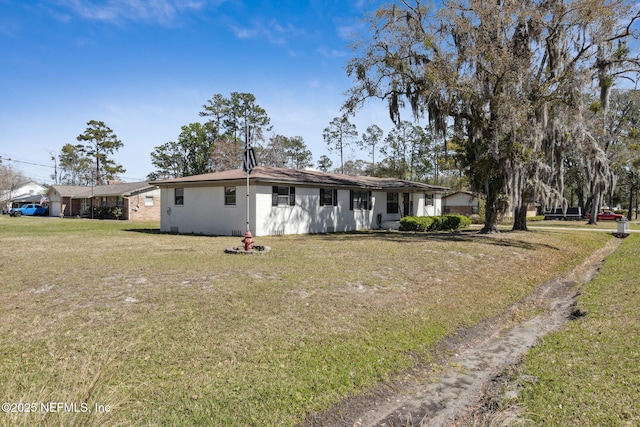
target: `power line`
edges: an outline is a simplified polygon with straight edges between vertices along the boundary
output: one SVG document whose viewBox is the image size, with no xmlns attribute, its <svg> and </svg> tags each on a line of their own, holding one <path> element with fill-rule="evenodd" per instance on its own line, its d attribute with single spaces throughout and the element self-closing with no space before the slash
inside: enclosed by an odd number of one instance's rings
<svg viewBox="0 0 640 427">
<path fill-rule="evenodd" d="M 6 161 L 24 164 L 48 168 L 55 169 L 55 167 L 50 165 L 44 165 L 42 164 L 25 161 L 8 158 L 0 156 L 0 161 Z"/>
<path fill-rule="evenodd" d="M 5 161 L 17 163 L 34 166 L 43 167 L 56 170 L 55 166 L 41 164 L 22 160 L 18 160 L 6 157 L 0 156 L 0 162 Z M 134 182 L 135 181 L 149 181 L 145 178 L 141 178 L 137 177 L 136 178 L 130 177 L 126 177 L 122 176 L 118 178 L 125 180 Z"/>
</svg>

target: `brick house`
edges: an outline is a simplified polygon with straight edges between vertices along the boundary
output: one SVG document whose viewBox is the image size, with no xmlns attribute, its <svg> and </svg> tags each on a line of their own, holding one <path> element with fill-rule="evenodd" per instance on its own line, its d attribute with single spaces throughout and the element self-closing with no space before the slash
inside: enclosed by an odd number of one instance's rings
<svg viewBox="0 0 640 427">
<path fill-rule="evenodd" d="M 46 193 L 50 204 L 50 216 L 58 216 L 73 217 L 78 216 L 88 218 L 92 218 L 92 207 L 94 207 L 93 213 L 106 210 L 110 211 L 114 208 L 120 208 L 121 214 L 120 219 L 129 220 L 160 220 L 160 190 L 147 182 L 138 182 L 134 183 L 111 183 L 107 185 L 87 186 L 52 185 Z"/>
<path fill-rule="evenodd" d="M 477 194 L 470 191 L 458 191 L 447 195 L 442 198 L 443 213 L 448 214 L 460 214 L 468 216 L 480 213 L 481 207 L 481 200 Z M 536 215 L 536 208 L 535 204 L 529 204 L 527 207 L 527 217 L 531 217 Z M 510 206 L 505 214 L 508 216 L 513 216 L 513 210 Z"/>
<path fill-rule="evenodd" d="M 477 194 L 469 191 L 459 191 L 442 197 L 443 213 L 448 214 L 460 214 L 468 216 L 479 213 L 480 208 L 479 199 Z"/>
</svg>

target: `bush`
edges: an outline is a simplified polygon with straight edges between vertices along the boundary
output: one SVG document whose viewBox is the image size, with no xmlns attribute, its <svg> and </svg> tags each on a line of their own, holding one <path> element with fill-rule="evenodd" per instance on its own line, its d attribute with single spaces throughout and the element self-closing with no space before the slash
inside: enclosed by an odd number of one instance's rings
<svg viewBox="0 0 640 427">
<path fill-rule="evenodd" d="M 434 221 L 434 218 L 438 217 L 422 217 L 409 216 L 401 218 L 400 223 L 400 231 L 430 231 Z"/>
<path fill-rule="evenodd" d="M 93 206 L 93 219 L 120 219 L 123 213 L 123 212 L 121 207 Z"/>
<path fill-rule="evenodd" d="M 469 217 L 471 220 L 472 224 L 483 224 L 484 222 L 484 217 L 479 215 L 480 214 L 473 214 Z"/>
<path fill-rule="evenodd" d="M 417 231 L 421 232 L 432 231 L 438 231 L 455 230 L 460 228 L 467 227 L 472 223 L 471 219 L 463 215 L 453 214 L 430 217 L 421 217 L 409 216 L 401 218 L 400 223 L 400 231 Z"/>
</svg>

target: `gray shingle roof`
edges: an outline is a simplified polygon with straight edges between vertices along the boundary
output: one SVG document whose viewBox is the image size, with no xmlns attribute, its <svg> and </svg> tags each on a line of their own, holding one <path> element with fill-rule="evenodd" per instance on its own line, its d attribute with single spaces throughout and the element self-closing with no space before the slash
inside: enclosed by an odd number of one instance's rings
<svg viewBox="0 0 640 427">
<path fill-rule="evenodd" d="M 403 190 L 414 189 L 434 191 L 445 191 L 449 188 L 406 180 L 391 178 L 382 178 L 358 176 L 354 176 L 310 170 L 300 170 L 258 166 L 252 170 L 249 177 L 252 182 L 264 183 L 324 186 L 329 187 L 343 187 L 390 190 Z M 151 184 L 158 185 L 171 185 L 224 182 L 229 181 L 237 181 L 246 179 L 246 172 L 241 169 L 156 181 Z"/>
<path fill-rule="evenodd" d="M 59 193 L 62 197 L 83 198 L 97 197 L 118 196 L 128 196 L 134 193 L 144 190 L 154 188 L 154 186 L 147 182 L 137 182 L 135 183 L 123 183 L 106 185 L 92 186 L 52 185 L 51 188 Z"/>
</svg>

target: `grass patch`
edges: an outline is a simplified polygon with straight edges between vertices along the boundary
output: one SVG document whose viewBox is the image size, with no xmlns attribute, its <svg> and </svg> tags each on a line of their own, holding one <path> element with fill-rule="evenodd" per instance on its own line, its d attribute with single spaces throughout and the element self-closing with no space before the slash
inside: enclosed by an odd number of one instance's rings
<svg viewBox="0 0 640 427">
<path fill-rule="evenodd" d="M 0 292 L 0 386 L 3 402 L 57 402 L 109 406 L 108 413 L 2 413 L 0 423 L 7 425 L 106 425 L 293 425 L 302 421 L 306 414 L 326 408 L 350 394 L 362 392 L 419 361 L 429 360 L 431 347 L 450 332 L 501 312 L 505 307 L 529 294 L 537 285 L 577 264 L 612 237 L 605 233 L 542 231 L 483 236 L 471 232 L 422 234 L 371 232 L 306 236 L 257 237 L 257 243 L 273 247 L 268 255 L 256 257 L 223 254 L 226 247 L 239 244 L 239 237 L 212 237 L 159 234 L 158 224 L 47 218 L 0 218 L 0 272 L 3 282 Z"/>
<path fill-rule="evenodd" d="M 585 314 L 558 333 L 548 336 L 527 356 L 520 375 L 537 379 L 526 383 L 520 403 L 526 407 L 525 418 L 534 421 L 536 425 L 555 426 L 579 425 L 583 426 L 626 425 L 640 425 L 640 407 L 637 400 L 640 395 L 640 316 L 638 310 L 640 306 L 640 265 L 637 261 L 640 250 L 640 235 L 632 233 L 615 253 L 608 257 L 601 271 L 595 280 L 585 286 L 578 307 L 580 313 Z"/>
</svg>

